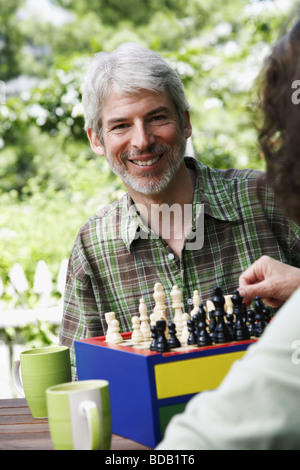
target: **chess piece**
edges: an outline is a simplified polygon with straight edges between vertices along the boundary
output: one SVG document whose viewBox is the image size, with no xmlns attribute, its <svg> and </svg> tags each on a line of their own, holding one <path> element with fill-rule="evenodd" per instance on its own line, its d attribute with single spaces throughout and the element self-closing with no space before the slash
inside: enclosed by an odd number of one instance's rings
<svg viewBox="0 0 300 470">
<path fill-rule="evenodd" d="M 225 297 L 224 295 L 225 303 L 226 318 L 227 326 L 228 328 L 232 337 L 234 337 L 234 324 L 233 305 L 232 300 L 230 295 L 226 295 Z"/>
<path fill-rule="evenodd" d="M 173 320 L 175 324 L 178 335 L 181 335 L 183 327 L 182 317 L 183 311 L 182 294 L 177 285 L 174 285 L 171 291 L 170 295 L 172 299 L 173 303 L 172 302 L 172 307 L 175 311 Z"/>
<path fill-rule="evenodd" d="M 155 301 L 155 304 L 153 312 L 156 317 L 157 321 L 158 320 L 162 319 L 161 318 L 162 315 L 165 320 L 166 318 L 166 312 L 165 297 L 165 293 L 163 287 L 161 283 L 155 283 L 154 288 L 154 292 L 153 297 Z"/>
<path fill-rule="evenodd" d="M 236 341 L 241 341 L 250 339 L 250 336 L 248 328 L 244 320 L 244 314 L 243 301 L 242 303 L 243 297 L 239 294 L 238 290 L 235 290 L 231 298 L 233 305 L 233 314 L 235 317 L 235 323 L 234 327 L 233 336 Z"/>
<path fill-rule="evenodd" d="M 135 344 L 140 343 L 144 341 L 144 337 L 142 333 L 140 327 L 141 329 L 140 323 L 140 319 L 138 316 L 134 316 L 132 319 L 132 323 L 133 329 L 131 339 Z"/>
<path fill-rule="evenodd" d="M 248 324 L 248 328 L 250 337 L 255 336 L 255 314 L 254 310 L 250 309 L 249 308 L 247 314 Z"/>
<path fill-rule="evenodd" d="M 181 345 L 180 341 L 179 340 L 176 335 L 176 327 L 174 323 L 170 321 L 168 325 L 170 337 L 169 335 L 169 337 L 168 344 L 171 349 L 175 348 L 179 348 Z"/>
<path fill-rule="evenodd" d="M 255 299 L 254 307 L 255 313 L 255 337 L 260 337 L 262 334 L 264 330 L 266 325 L 265 324 L 263 316 L 263 310 L 264 306 L 259 296 L 256 296 Z"/>
<path fill-rule="evenodd" d="M 158 282 L 159 283 L 155 283 L 154 288 L 154 292 L 153 297 L 155 301 L 155 305 L 153 311 L 153 313 L 154 317 L 152 321 L 155 321 L 155 323 L 159 320 L 165 320 L 167 326 L 167 319 L 166 310 L 167 308 L 165 302 L 165 298 L 166 296 L 162 284 Z M 165 334 L 167 338 L 169 335 L 168 328 L 166 325 L 166 329 Z"/>
<path fill-rule="evenodd" d="M 265 324 L 268 324 L 269 323 L 271 318 L 271 314 L 270 309 L 265 306 L 264 306 L 262 311 L 263 317 Z"/>
<path fill-rule="evenodd" d="M 225 300 L 223 296 L 222 291 L 220 287 L 215 287 L 213 292 L 213 296 L 212 301 L 215 307 L 214 317 L 216 320 L 216 325 L 213 336 L 213 339 L 216 344 L 229 342 L 233 340 L 232 339 L 230 332 L 224 320 L 225 314 L 224 306 Z"/>
<path fill-rule="evenodd" d="M 187 342 L 188 345 L 193 345 L 197 344 L 197 338 L 195 330 L 194 322 L 193 319 L 191 319 L 187 322 L 189 334 Z"/>
<path fill-rule="evenodd" d="M 117 319 L 113 319 L 111 322 L 111 333 L 109 341 L 117 344 L 122 343 L 124 340 L 120 333 L 119 321 Z"/>
<path fill-rule="evenodd" d="M 197 328 L 197 345 L 200 347 L 207 346 L 212 344 L 212 340 L 207 330 L 206 315 L 203 304 L 200 304 L 197 316 L 198 321 Z"/>
<path fill-rule="evenodd" d="M 105 319 L 108 326 L 107 329 L 106 336 L 105 340 L 108 342 L 110 341 L 111 331 L 111 323 L 115 318 L 115 312 L 108 312 L 106 313 L 105 314 Z"/>
<path fill-rule="evenodd" d="M 150 349 L 152 351 L 156 351 L 156 342 L 157 338 L 156 325 L 155 326 L 154 324 L 150 326 L 151 334 L 152 342 L 151 340 Z"/>
<path fill-rule="evenodd" d="M 156 322 L 156 332 L 157 336 L 156 341 L 156 351 L 159 352 L 163 353 L 164 352 L 168 352 L 170 349 L 168 342 L 165 335 L 166 325 L 166 324 L 165 320 L 160 320 Z"/>
<path fill-rule="evenodd" d="M 191 318 L 196 314 L 198 313 L 199 307 L 201 303 L 201 299 L 198 290 L 194 290 L 193 295 L 193 310 L 191 312 Z"/>
<path fill-rule="evenodd" d="M 139 305 L 140 321 L 141 322 L 140 326 L 140 330 L 142 334 L 145 341 L 150 340 L 151 336 L 151 332 L 149 322 L 149 318 L 147 312 L 147 307 L 144 298 L 141 298 L 140 301 Z"/>
<path fill-rule="evenodd" d="M 180 339 L 182 343 L 187 343 L 188 338 L 189 334 L 188 326 L 187 323 L 190 318 L 189 314 L 187 313 L 183 313 L 182 318 L 183 328 L 181 334 Z"/>
</svg>

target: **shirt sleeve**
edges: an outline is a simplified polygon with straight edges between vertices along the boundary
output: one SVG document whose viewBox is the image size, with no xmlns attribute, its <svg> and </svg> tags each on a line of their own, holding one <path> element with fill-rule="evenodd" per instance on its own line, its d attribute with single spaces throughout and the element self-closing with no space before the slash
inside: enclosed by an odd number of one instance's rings
<svg viewBox="0 0 300 470">
<path fill-rule="evenodd" d="M 187 449 L 194 450 L 209 449 L 299 449 L 300 433 L 300 409 L 299 405 L 300 385 L 300 289 L 298 289 L 286 304 L 282 307 L 257 343 L 251 346 L 240 361 L 235 362 L 225 379 L 217 390 L 198 394 L 188 403 L 184 412 L 173 417 L 166 430 L 164 438 L 157 448 L 158 450 Z"/>
</svg>

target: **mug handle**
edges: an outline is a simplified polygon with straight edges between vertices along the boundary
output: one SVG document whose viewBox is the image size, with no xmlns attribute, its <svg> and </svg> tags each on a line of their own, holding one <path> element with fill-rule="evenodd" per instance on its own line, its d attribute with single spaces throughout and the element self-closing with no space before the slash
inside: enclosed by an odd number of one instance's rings
<svg viewBox="0 0 300 470">
<path fill-rule="evenodd" d="M 90 400 L 85 400 L 80 404 L 79 411 L 80 415 L 86 418 L 88 424 L 89 434 L 90 450 L 97 450 L 101 448 L 101 426 L 98 408 L 95 402 Z"/>
<path fill-rule="evenodd" d="M 16 360 L 13 364 L 12 369 L 12 377 L 14 385 L 17 391 L 21 396 L 25 397 L 25 393 L 24 390 L 23 385 L 20 378 L 20 360 Z"/>
</svg>

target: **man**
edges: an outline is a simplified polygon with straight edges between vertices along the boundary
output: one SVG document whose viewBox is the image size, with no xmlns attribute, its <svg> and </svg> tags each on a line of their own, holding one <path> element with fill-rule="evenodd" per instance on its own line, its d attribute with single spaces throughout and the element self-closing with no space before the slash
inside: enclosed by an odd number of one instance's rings
<svg viewBox="0 0 300 470">
<path fill-rule="evenodd" d="M 203 301 L 210 299 L 214 286 L 219 285 L 225 294 L 233 293 L 238 284 L 239 275 L 261 255 L 270 255 L 279 261 L 300 267 L 299 228 L 288 224 L 275 204 L 272 191 L 267 188 L 263 174 L 249 170 L 212 170 L 195 159 L 184 157 L 186 142 L 192 131 L 188 105 L 181 82 L 173 69 L 157 54 L 136 44 L 124 44 L 111 54 L 100 53 L 96 55 L 87 74 L 83 90 L 83 102 L 87 134 L 93 151 L 98 155 L 105 155 L 112 169 L 124 182 L 127 192 L 120 200 L 101 210 L 89 219 L 79 232 L 70 257 L 65 296 L 64 313 L 60 341 L 70 347 L 74 378 L 76 374 L 73 340 L 106 334 L 105 312 L 115 311 L 122 332 L 132 330 L 131 317 L 137 314 L 140 297 L 144 298 L 150 315 L 154 305 L 153 292 L 154 284 L 160 282 L 165 290 L 169 318 L 172 314 L 170 292 L 174 284 L 181 290 L 184 309 L 189 311 L 192 306 L 193 291 L 197 288 Z"/>
</svg>

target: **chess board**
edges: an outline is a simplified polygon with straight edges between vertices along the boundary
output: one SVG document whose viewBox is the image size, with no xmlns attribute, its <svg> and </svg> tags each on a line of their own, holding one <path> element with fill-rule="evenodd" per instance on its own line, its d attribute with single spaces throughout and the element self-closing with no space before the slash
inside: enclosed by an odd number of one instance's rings
<svg viewBox="0 0 300 470">
<path fill-rule="evenodd" d="M 105 337 L 96 337 L 75 342 L 76 363 L 79 380 L 98 379 L 107 379 L 110 384 L 110 391 L 112 418 L 112 429 L 113 433 L 126 437 L 153 448 L 160 442 L 163 437 L 166 426 L 173 415 L 184 410 L 185 405 L 196 393 L 217 388 L 220 383 L 227 373 L 234 361 L 241 359 L 248 347 L 255 339 L 200 347 L 184 344 L 180 347 L 163 353 L 149 350 L 149 342 L 135 344 L 131 338 L 132 332 L 121 334 L 124 341 L 119 344 L 107 342 Z"/>
<path fill-rule="evenodd" d="M 79 380 L 96 379 L 105 379 L 109 381 L 112 413 L 112 429 L 114 433 L 131 439 L 153 448 L 162 440 L 166 426 L 173 415 L 182 411 L 189 400 L 197 393 L 212 390 L 217 388 L 235 361 L 241 359 L 247 349 L 262 333 L 266 324 L 270 319 L 269 312 L 259 298 L 255 298 L 255 313 L 251 309 L 247 311 L 237 290 L 230 296 L 224 296 L 222 291 L 217 285 L 213 291 L 212 300 L 203 305 L 197 290 L 194 291 L 193 302 L 194 307 L 190 314 L 184 313 L 181 293 L 177 286 L 173 286 L 171 293 L 172 307 L 175 311 L 172 321 L 167 323 L 164 288 L 160 283 L 155 283 L 153 297 L 156 303 L 149 316 L 144 299 L 140 300 L 139 311 L 140 315 L 132 317 L 132 332 L 120 333 L 119 322 L 115 317 L 115 312 L 107 312 L 105 316 L 107 324 L 106 336 L 87 339 L 75 342 L 76 363 Z M 179 338 L 180 347 L 175 347 Z"/>
</svg>

